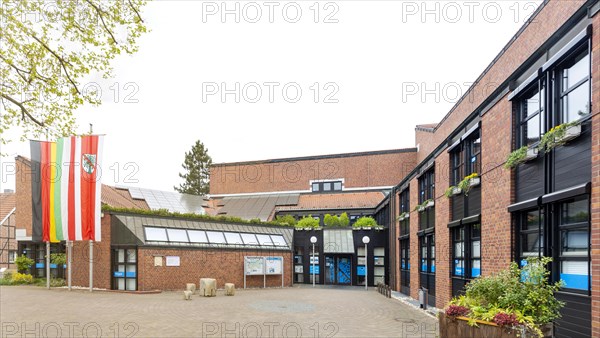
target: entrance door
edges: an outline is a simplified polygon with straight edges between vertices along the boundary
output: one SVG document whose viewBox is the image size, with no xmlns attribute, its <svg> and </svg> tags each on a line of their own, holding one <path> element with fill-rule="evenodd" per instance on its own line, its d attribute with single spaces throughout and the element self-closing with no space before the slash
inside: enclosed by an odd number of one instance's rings
<svg viewBox="0 0 600 338">
<path fill-rule="evenodd" d="M 351 285 L 352 275 L 351 273 L 352 269 L 352 260 L 350 256 L 341 256 L 335 255 L 333 256 L 326 256 L 325 259 L 326 264 L 325 277 L 325 284 Z"/>
<path fill-rule="evenodd" d="M 112 251 L 112 290 L 137 290 L 137 250 L 134 248 L 114 248 Z"/>
</svg>

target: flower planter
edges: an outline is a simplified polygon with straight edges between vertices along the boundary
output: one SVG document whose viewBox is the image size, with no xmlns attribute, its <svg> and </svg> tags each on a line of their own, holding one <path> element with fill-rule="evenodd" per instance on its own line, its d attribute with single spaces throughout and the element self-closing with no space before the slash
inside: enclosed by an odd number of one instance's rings
<svg viewBox="0 0 600 338">
<path fill-rule="evenodd" d="M 563 143 L 561 142 L 567 142 L 577 137 L 581 134 L 581 126 L 582 125 L 578 124 L 577 125 L 573 125 L 567 128 L 563 137 L 556 141 Z"/>
<path fill-rule="evenodd" d="M 380 226 L 373 228 L 378 231 L 384 230 L 384 227 L 383 226 Z"/>
<path fill-rule="evenodd" d="M 538 157 L 538 154 L 539 152 L 537 148 L 528 148 L 527 151 L 525 158 L 524 157 L 523 162 L 526 162 L 534 159 Z"/>
<path fill-rule="evenodd" d="M 469 180 L 469 186 L 472 187 L 477 186 L 481 183 L 481 179 L 480 177 L 476 177 Z"/>
<path fill-rule="evenodd" d="M 429 200 L 425 206 L 425 208 L 433 207 L 435 203 L 433 202 L 435 201 L 430 200 L 430 202 Z"/>
<path fill-rule="evenodd" d="M 461 189 L 457 187 L 453 187 L 451 195 L 453 196 L 458 195 L 462 193 L 462 189 Z"/>
<path fill-rule="evenodd" d="M 468 326 L 468 318 L 464 317 L 449 317 L 443 312 L 438 312 L 439 330 L 439 337 L 481 338 L 488 337 L 500 338 L 533 337 L 529 334 L 523 335 L 520 328 L 515 328 L 501 327 L 494 323 L 480 320 L 476 320 L 477 326 Z M 544 325 L 541 329 L 545 337 L 552 337 L 552 325 Z"/>
<path fill-rule="evenodd" d="M 423 206 L 418 206 L 417 209 L 418 212 L 423 212 L 425 209 L 425 207 Z"/>
<path fill-rule="evenodd" d="M 362 230 L 372 230 L 372 227 L 362 227 Z"/>
<path fill-rule="evenodd" d="M 401 221 L 403 221 L 410 218 L 410 214 L 405 214 L 401 216 L 399 216 L 398 220 Z"/>
</svg>

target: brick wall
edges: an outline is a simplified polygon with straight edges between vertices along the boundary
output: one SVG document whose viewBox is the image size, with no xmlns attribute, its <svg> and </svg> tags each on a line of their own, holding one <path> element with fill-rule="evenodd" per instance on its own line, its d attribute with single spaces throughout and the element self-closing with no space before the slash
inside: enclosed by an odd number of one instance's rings
<svg viewBox="0 0 600 338">
<path fill-rule="evenodd" d="M 418 183 L 417 179 L 410 180 L 410 219 L 409 217 L 410 223 L 410 296 L 418 300 L 418 290 L 420 285 L 419 270 L 420 265 L 419 258 L 419 240 L 417 236 L 417 233 L 419 229 L 418 216 L 418 212 L 412 210 L 419 204 L 418 195 Z"/>
<path fill-rule="evenodd" d="M 139 248 L 138 255 L 138 271 L 139 275 L 138 290 L 184 290 L 186 283 L 195 283 L 198 287 L 200 278 L 216 278 L 218 288 L 223 288 L 225 283 L 234 283 L 237 288 L 243 288 L 244 256 L 284 256 L 284 285 L 288 287 L 292 285 L 292 256 L 291 252 L 228 250 L 172 249 L 151 248 Z M 156 256 L 180 256 L 180 267 L 154 266 L 154 258 Z M 263 287 L 263 276 L 247 276 L 247 287 L 254 288 Z M 281 287 L 281 275 L 269 275 L 266 279 L 267 287 Z"/>
<path fill-rule="evenodd" d="M 450 220 L 450 200 L 444 196 L 444 192 L 449 185 L 449 153 L 443 152 L 436 158 L 435 173 L 436 183 L 435 196 L 435 246 L 436 260 L 435 264 L 436 268 L 436 307 L 443 308 L 450 299 L 451 295 L 450 262 L 451 262 L 450 251 L 450 240 L 448 224 Z"/>
<path fill-rule="evenodd" d="M 93 243 L 93 287 L 98 288 L 111 289 L 111 215 L 105 213 L 101 220 L 101 241 Z M 75 241 L 73 246 L 72 275 L 72 286 L 89 287 L 89 242 L 85 241 Z"/>
<path fill-rule="evenodd" d="M 481 204 L 481 236 L 482 274 L 487 275 L 507 267 L 511 260 L 512 247 L 511 242 L 511 217 L 506 208 L 512 203 L 511 178 L 511 171 L 503 168 L 503 164 L 507 156 L 511 151 L 511 119 L 512 103 L 504 98 L 483 116 L 481 132 L 482 148 L 482 162 L 481 185 L 482 189 Z"/>
<path fill-rule="evenodd" d="M 28 161 L 27 161 L 19 157 L 15 160 L 16 166 L 15 186 L 16 188 L 15 195 L 16 193 L 16 223 L 17 229 L 26 229 L 26 236 L 32 236 L 32 214 L 31 191 L 31 169 Z"/>
<path fill-rule="evenodd" d="M 394 283 L 389 285 L 396 290 L 400 290 L 401 281 L 399 273 L 401 261 L 400 260 L 400 245 L 398 239 L 400 235 L 400 223 L 397 219 L 400 213 L 400 206 L 399 191 L 396 191 L 395 196 L 391 197 L 395 199 L 395 207 L 391 216 L 391 222 L 395 222 L 395 233 L 390 235 L 394 237 L 390 239 L 395 241 L 395 248 L 394 252 L 390 252 L 389 255 L 395 255 L 395 262 L 394 266 L 390 266 L 391 271 L 390 278 L 393 273 L 394 277 Z"/>
<path fill-rule="evenodd" d="M 386 186 L 394 186 L 414 168 L 416 160 L 416 151 L 409 149 L 389 153 L 353 156 L 344 155 L 328 158 L 315 158 L 273 162 L 269 161 L 247 163 L 214 165 L 211 169 L 210 191 L 211 195 L 225 194 L 309 190 L 309 180 L 344 178 L 344 188 L 352 188 Z"/>
</svg>

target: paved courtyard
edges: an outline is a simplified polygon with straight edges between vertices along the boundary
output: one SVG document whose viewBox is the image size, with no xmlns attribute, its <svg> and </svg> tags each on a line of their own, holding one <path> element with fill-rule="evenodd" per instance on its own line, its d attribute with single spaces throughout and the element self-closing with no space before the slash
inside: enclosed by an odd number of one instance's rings
<svg viewBox="0 0 600 338">
<path fill-rule="evenodd" d="M 195 295 L 191 301 L 184 301 L 180 292 L 168 292 L 142 295 L 80 290 L 48 289 L 38 287 L 4 287 L 0 288 L 0 318 L 3 337 L 109 336 L 138 337 L 187 337 L 191 336 L 214 337 L 294 337 L 298 336 L 309 337 L 435 337 L 436 319 L 397 300 L 385 298 L 372 289 L 366 292 L 363 288 L 298 287 L 282 289 L 252 290 L 237 290 L 235 297 L 226 297 L 220 290 L 217 297 L 206 298 Z"/>
</svg>

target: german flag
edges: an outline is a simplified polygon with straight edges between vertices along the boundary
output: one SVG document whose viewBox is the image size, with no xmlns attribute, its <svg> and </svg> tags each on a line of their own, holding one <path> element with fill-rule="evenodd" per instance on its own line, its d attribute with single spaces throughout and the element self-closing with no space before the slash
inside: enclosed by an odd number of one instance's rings
<svg viewBox="0 0 600 338">
<path fill-rule="evenodd" d="M 100 241 L 101 236 L 100 227 L 100 213 L 101 186 L 100 161 L 102 152 L 103 136 L 95 135 L 77 137 L 73 136 L 59 139 L 55 142 L 35 141 L 30 141 L 32 178 L 31 182 L 32 200 L 32 236 L 34 241 L 55 242 L 66 240 L 87 240 Z"/>
</svg>

